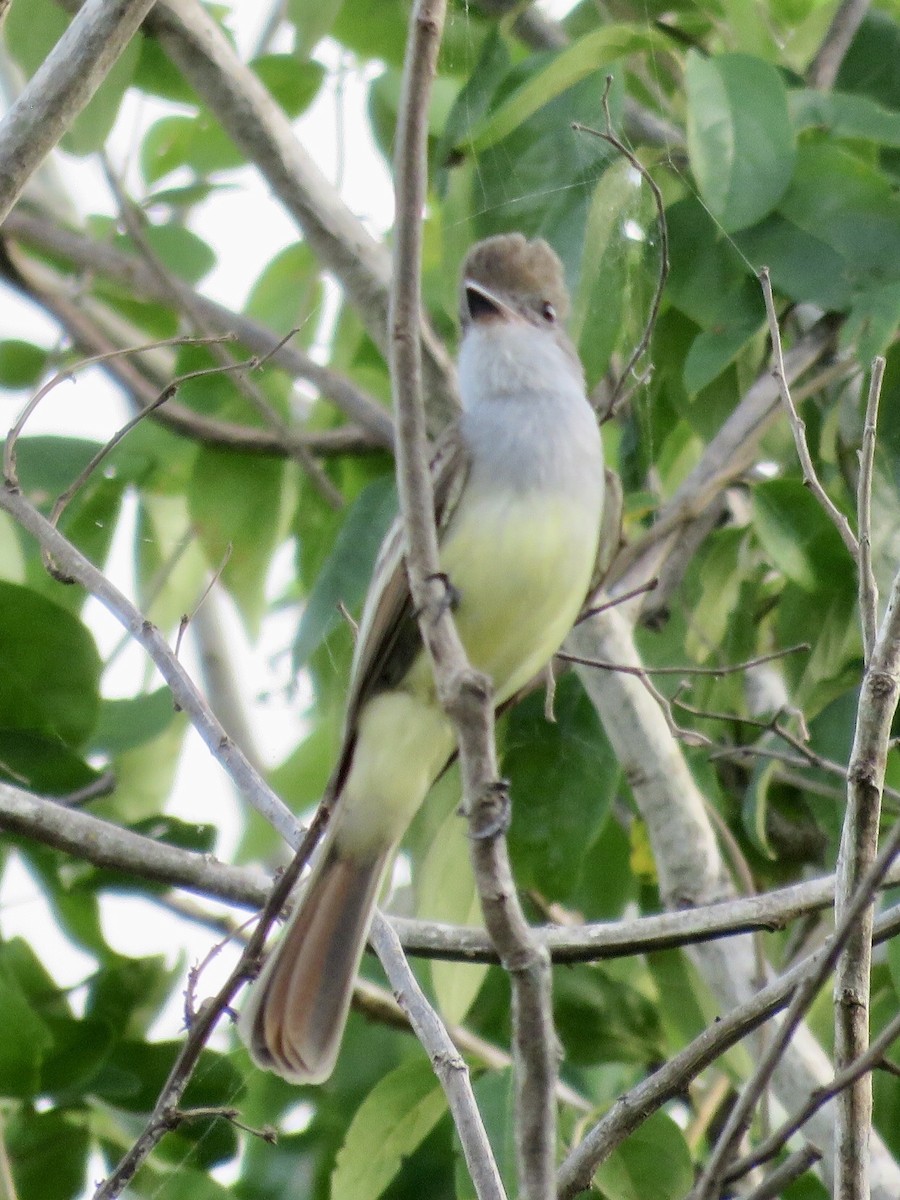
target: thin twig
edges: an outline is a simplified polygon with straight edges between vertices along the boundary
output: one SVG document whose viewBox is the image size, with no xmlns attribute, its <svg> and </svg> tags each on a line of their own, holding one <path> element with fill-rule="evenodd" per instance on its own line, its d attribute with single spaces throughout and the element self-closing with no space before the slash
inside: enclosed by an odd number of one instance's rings
<svg viewBox="0 0 900 1200">
<path fill-rule="evenodd" d="M 798 457 L 802 468 L 804 484 L 808 487 L 837 529 L 854 562 L 858 563 L 859 553 L 858 541 L 845 515 L 839 510 L 827 494 L 819 479 L 811 457 L 805 434 L 805 423 L 799 414 L 792 398 L 787 379 L 781 343 L 780 329 L 774 302 L 769 269 L 764 266 L 758 273 L 764 296 L 775 363 L 775 367 L 772 373 L 778 384 L 783 403 L 787 411 Z"/>
<path fill-rule="evenodd" d="M 861 1077 L 878 1067 L 883 1055 L 900 1035 L 900 1013 L 896 1015 L 872 1042 L 867 1051 L 841 1071 L 836 1073 L 831 1083 L 812 1092 L 806 1104 L 788 1119 L 766 1139 L 754 1147 L 753 1151 L 737 1162 L 725 1175 L 725 1182 L 729 1183 L 748 1174 L 751 1170 L 773 1158 L 803 1126 L 813 1114 Z"/>
<path fill-rule="evenodd" d="M 113 171 L 105 153 L 101 153 L 101 160 L 107 181 L 116 199 L 126 231 L 150 269 L 160 282 L 169 302 L 186 314 L 198 334 L 209 336 L 213 331 L 200 305 L 196 304 L 190 290 L 175 288 L 173 277 L 155 252 L 144 231 L 144 214 L 127 193 Z M 250 406 L 260 415 L 267 426 L 276 431 L 286 444 L 290 439 L 291 429 L 248 373 L 241 371 L 234 373 L 233 381 Z M 344 506 L 344 495 L 335 486 L 307 448 L 295 442 L 295 458 L 327 503 L 337 511 Z M 213 344 L 210 349 L 220 368 L 232 370 L 232 360 L 221 345 Z M 299 330 L 291 330 L 291 337 Z"/>
<path fill-rule="evenodd" d="M 92 355 L 59 371 L 38 390 L 25 406 L 8 433 L 4 446 L 3 465 L 4 481 L 8 487 L 18 487 L 17 464 L 17 443 L 27 422 L 43 399 L 62 382 L 74 379 L 75 375 L 91 366 L 104 363 L 119 357 L 127 357 L 158 348 L 171 346 L 207 344 L 210 339 L 199 339 L 181 335 L 177 337 L 159 340 L 132 347 L 114 349 Z M 216 335 L 214 341 L 233 340 L 233 335 Z"/>
<path fill-rule="evenodd" d="M 691 1200 L 712 1200 L 736 1148 L 750 1121 L 755 1104 L 767 1086 L 773 1072 L 809 1006 L 857 928 L 862 914 L 871 908 L 871 899 L 900 848 L 900 822 L 891 832 L 881 852 L 860 880 L 832 936 L 812 969 L 804 977 L 798 986 L 784 1018 L 752 1076 L 742 1091 L 723 1128 L 696 1187 L 691 1194 Z"/>
<path fill-rule="evenodd" d="M 834 943 L 832 939 L 739 1006 L 725 1014 L 648 1077 L 619 1098 L 613 1106 L 567 1155 L 557 1174 L 558 1200 L 570 1200 L 588 1188 L 597 1168 L 616 1147 L 665 1103 L 682 1094 L 691 1081 L 727 1050 L 784 1008 L 816 970 L 824 963 Z M 894 911 L 876 921 L 874 940 L 880 942 L 896 935 L 900 921 Z"/>
<path fill-rule="evenodd" d="M 635 366 L 648 347 L 655 327 L 669 270 L 668 235 L 664 201 L 660 190 L 649 171 L 613 132 L 608 99 L 613 80 L 612 75 L 607 75 L 602 100 L 606 126 L 605 131 L 600 131 L 579 123 L 573 123 L 573 129 L 602 139 L 623 155 L 650 187 L 656 205 L 660 242 L 660 266 L 655 292 L 646 324 L 641 337 L 630 357 L 611 395 L 603 420 L 611 419 L 621 404 L 623 391 Z"/>
<path fill-rule="evenodd" d="M 872 482 L 879 403 L 886 362 L 884 357 L 878 356 L 873 360 L 860 455 L 860 464 L 857 495 L 857 512 L 859 543 L 859 603 L 866 663 L 870 659 L 875 642 L 878 619 L 878 587 L 872 566 L 871 519 Z"/>
<path fill-rule="evenodd" d="M 779 1200 L 783 1195 L 784 1189 L 806 1172 L 822 1159 L 822 1153 L 816 1146 L 808 1145 L 793 1153 L 777 1168 L 773 1171 L 751 1192 L 746 1196 L 746 1200 Z"/>
<path fill-rule="evenodd" d="M 214 998 L 201 1005 L 188 1035 L 177 1056 L 145 1128 L 108 1177 L 95 1191 L 93 1200 L 114 1200 L 134 1177 L 137 1171 L 164 1135 L 178 1124 L 178 1105 L 195 1069 L 202 1051 L 220 1018 L 230 1010 L 235 996 L 242 986 L 256 975 L 266 935 L 283 908 L 323 830 L 328 813 L 321 807 L 300 844 L 294 859 L 274 886 L 256 928 L 247 943 L 236 966 Z"/>
<path fill-rule="evenodd" d="M 420 1042 L 428 1052 L 433 1068 L 444 1090 L 478 1200 L 506 1200 L 506 1194 L 491 1146 L 472 1089 L 468 1067 L 455 1046 L 445 1025 L 425 996 L 408 964 L 398 937 L 387 919 L 377 913 L 370 934 L 370 942 L 387 974 L 396 998 Z"/>
<path fill-rule="evenodd" d="M 809 652 L 810 643 L 800 643 L 790 647 L 740 662 L 719 667 L 705 667 L 685 665 L 675 666 L 643 666 L 639 668 L 571 654 L 567 652 L 559 652 L 556 657 L 573 663 L 605 670 L 618 671 L 638 675 L 695 675 L 721 678 L 727 675 L 742 672 L 759 665 L 780 659 L 799 652 Z M 598 612 L 613 605 L 607 605 L 593 611 Z"/>
</svg>

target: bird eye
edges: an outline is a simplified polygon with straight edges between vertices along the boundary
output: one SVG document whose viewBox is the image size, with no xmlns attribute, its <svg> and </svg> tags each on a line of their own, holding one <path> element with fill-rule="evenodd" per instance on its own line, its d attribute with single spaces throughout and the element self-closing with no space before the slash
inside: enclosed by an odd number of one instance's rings
<svg viewBox="0 0 900 1200">
<path fill-rule="evenodd" d="M 548 324 L 553 324 L 556 320 L 556 311 L 553 305 L 548 300 L 542 303 L 541 314 Z"/>
</svg>

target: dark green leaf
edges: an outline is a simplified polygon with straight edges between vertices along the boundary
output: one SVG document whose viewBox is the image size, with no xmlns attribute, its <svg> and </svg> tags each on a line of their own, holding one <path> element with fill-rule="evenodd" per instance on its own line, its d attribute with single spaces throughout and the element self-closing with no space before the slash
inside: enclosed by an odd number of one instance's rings
<svg viewBox="0 0 900 1200">
<path fill-rule="evenodd" d="M 30 342 L 14 339 L 0 341 L 0 385 L 11 388 L 24 388 L 37 382 L 43 373 L 49 353 L 44 349 Z"/>
<path fill-rule="evenodd" d="M 836 577 L 852 577 L 853 569 L 849 554 L 837 531 L 811 492 L 797 480 L 779 479 L 760 484 L 753 493 L 756 516 L 755 529 L 769 560 L 787 576 L 809 592 L 821 586 L 828 587 Z"/>
<path fill-rule="evenodd" d="M 57 1111 L 38 1112 L 22 1109 L 6 1125 L 6 1143 L 17 1200 L 74 1200 L 81 1195 L 84 1187 L 90 1141 L 87 1127 Z"/>
<path fill-rule="evenodd" d="M 91 750 L 105 754 L 118 754 L 155 738 L 167 727 L 174 717 L 174 703 L 169 687 L 162 687 L 155 691 L 126 699 L 102 700 L 97 726 L 91 739 Z"/>
<path fill-rule="evenodd" d="M 41 1068 L 45 1056 L 53 1044 L 53 1034 L 19 977 L 20 957 L 14 945 L 0 945 L 0 1026 L 8 1032 L 0 1040 L 0 1092 L 3 1096 L 28 1098 L 37 1095 L 40 1090 Z"/>
<path fill-rule="evenodd" d="M 375 481 L 362 491 L 350 509 L 329 557 L 322 567 L 305 605 L 293 651 L 295 670 L 300 668 L 341 619 L 339 606 L 342 602 L 351 611 L 356 610 L 366 591 L 379 545 L 396 512 L 396 493 L 393 478 L 385 477 Z"/>
<path fill-rule="evenodd" d="M 84 626 L 65 610 L 32 590 L 0 581 L 0 729 L 30 731 L 57 738 L 67 745 L 77 746 L 84 742 L 96 723 L 99 705 L 98 691 L 100 662 L 92 637 Z"/>
<path fill-rule="evenodd" d="M 502 769 L 511 782 L 513 816 L 509 836 L 511 854 L 520 886 L 534 888 L 549 899 L 566 901 L 578 883 L 583 857 L 606 819 L 616 776 L 613 756 L 594 709 L 578 680 L 572 674 L 559 681 L 554 699 L 555 723 L 548 723 L 544 715 L 544 694 L 539 690 L 513 709 L 507 721 Z"/>
</svg>

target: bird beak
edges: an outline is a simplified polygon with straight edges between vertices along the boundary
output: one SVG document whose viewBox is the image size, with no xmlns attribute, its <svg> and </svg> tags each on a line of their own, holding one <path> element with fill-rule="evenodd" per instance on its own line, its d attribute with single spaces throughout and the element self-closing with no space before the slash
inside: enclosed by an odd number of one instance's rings
<svg viewBox="0 0 900 1200">
<path fill-rule="evenodd" d="M 466 280 L 464 286 L 466 307 L 471 321 L 511 320 L 522 321 L 520 315 L 506 302 L 482 284 L 471 280 Z"/>
</svg>

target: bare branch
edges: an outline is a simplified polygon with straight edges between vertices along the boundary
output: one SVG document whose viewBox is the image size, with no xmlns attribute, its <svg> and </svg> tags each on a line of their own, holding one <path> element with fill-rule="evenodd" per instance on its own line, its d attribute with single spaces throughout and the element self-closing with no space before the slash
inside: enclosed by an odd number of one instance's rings
<svg viewBox="0 0 900 1200">
<path fill-rule="evenodd" d="M 812 87 L 824 90 L 832 88 L 837 78 L 841 64 L 859 27 L 870 6 L 870 0 L 842 0 L 834 16 L 823 41 L 807 71 L 807 80 Z"/>
<path fill-rule="evenodd" d="M 391 315 L 391 369 L 398 435 L 397 452 L 398 489 L 406 539 L 408 578 L 422 636 L 431 659 L 439 698 L 453 723 L 459 743 L 464 802 L 469 815 L 473 865 L 487 928 L 511 979 L 513 994 L 513 1035 L 516 1090 L 516 1140 L 520 1188 L 526 1200 L 549 1200 L 553 1196 L 556 1137 L 556 1040 L 552 1022 L 550 962 L 547 952 L 533 937 L 519 905 L 509 864 L 502 817 L 509 801 L 497 768 L 492 697 L 488 681 L 470 667 L 457 633 L 441 581 L 432 489 L 426 453 L 424 411 L 421 400 L 421 349 L 418 335 L 420 303 L 421 221 L 427 190 L 427 109 L 445 11 L 445 0 L 419 0 L 412 10 L 398 120 L 395 163 L 396 223 Z"/>
<path fill-rule="evenodd" d="M 597 1168 L 618 1145 L 666 1102 L 681 1094 L 689 1083 L 728 1049 L 784 1008 L 823 962 L 835 943 L 833 939 L 747 1000 L 721 1017 L 651 1075 L 622 1096 L 566 1157 L 557 1174 L 559 1200 L 569 1200 L 588 1187 Z M 892 912 L 876 921 L 875 938 L 879 941 L 895 935 L 898 927 L 898 913 Z"/>
<path fill-rule="evenodd" d="M 892 722 L 900 693 L 900 570 L 895 577 L 885 616 L 864 672 L 848 774 L 848 799 L 837 866 L 836 917 L 842 923 L 855 908 L 853 900 L 876 863 L 883 786 Z M 872 903 L 860 910 L 837 967 L 834 993 L 835 1065 L 839 1071 L 863 1055 L 868 1043 L 868 1035 L 873 909 Z M 868 1154 L 872 1097 L 870 1076 L 864 1075 L 840 1094 L 837 1107 L 836 1186 L 840 1200 L 865 1200 L 869 1193 Z"/>
<path fill-rule="evenodd" d="M 878 618 L 878 588 L 872 565 L 871 548 L 871 498 L 878 411 L 886 360 L 879 355 L 873 360 L 860 455 L 860 467 L 857 492 L 857 510 L 859 545 L 859 602 L 866 662 L 870 660 L 875 641 Z"/>
<path fill-rule="evenodd" d="M 871 909 L 872 897 L 900 849 L 900 822 L 891 832 L 881 852 L 858 882 L 823 953 L 816 957 L 814 969 L 805 974 L 794 994 L 785 1017 L 728 1117 L 690 1200 L 710 1200 L 715 1195 L 737 1145 L 748 1125 L 756 1103 L 771 1078 L 773 1072 L 810 1004 L 849 942 L 856 936 L 862 915 Z"/>
<path fill-rule="evenodd" d="M 810 454 L 805 435 L 805 423 L 799 415 L 791 395 L 784 364 L 780 332 L 768 268 L 764 267 L 758 272 L 764 296 L 774 357 L 776 365 L 773 374 L 779 386 L 781 397 L 788 414 L 797 453 L 802 468 L 804 484 L 808 487 L 837 529 L 854 562 L 858 562 L 859 552 L 858 542 L 845 515 L 839 510 L 827 494 L 819 479 Z"/>
<path fill-rule="evenodd" d="M 214 998 L 201 1005 L 188 1035 L 175 1060 L 145 1128 L 108 1177 L 95 1191 L 93 1200 L 115 1200 L 134 1177 L 140 1167 L 165 1134 L 180 1124 L 184 1117 L 178 1106 L 199 1060 L 200 1055 L 219 1020 L 230 1009 L 237 991 L 257 973 L 262 949 L 269 929 L 280 913 L 321 834 L 328 816 L 323 805 L 308 829 L 302 836 L 294 859 L 273 887 L 256 928 L 246 944 L 237 964 Z"/>
<path fill-rule="evenodd" d="M 418 1038 L 429 1054 L 432 1066 L 444 1090 L 478 1200 L 506 1200 L 506 1194 L 472 1089 L 468 1068 L 437 1013 L 427 1000 L 408 965 L 398 938 L 388 921 L 379 913 L 375 917 L 370 934 L 370 942 L 387 974 L 397 1000 Z"/>
<path fill-rule="evenodd" d="M 831 1083 L 815 1090 L 801 1109 L 787 1120 L 749 1154 L 740 1160 L 726 1173 L 725 1182 L 731 1182 L 747 1174 L 751 1170 L 774 1157 L 803 1126 L 816 1111 L 861 1077 L 877 1068 L 883 1056 L 900 1034 L 900 1014 L 897 1014 L 873 1041 L 866 1052 L 847 1066 L 844 1070 L 837 1073 Z"/>
<path fill-rule="evenodd" d="M 234 312 L 193 290 L 181 280 L 171 279 L 171 287 L 180 307 L 190 306 L 218 332 L 235 334 L 250 351 L 259 355 L 272 355 L 272 361 L 295 378 L 306 379 L 349 418 L 363 427 L 378 446 L 390 447 L 393 440 L 393 426 L 390 416 L 379 402 L 336 371 L 320 365 L 293 345 L 278 345 L 280 336 L 245 315 Z M 65 258 L 84 270 L 118 283 L 145 298 L 167 302 L 169 297 L 157 276 L 139 258 L 58 225 L 46 218 L 19 209 L 10 214 L 3 226 L 3 233 L 26 244 Z M 278 443 L 267 431 L 252 430 L 257 437 L 265 436 L 274 448 Z M 28 281 L 31 271 L 18 260 L 16 264 Z"/>
<path fill-rule="evenodd" d="M 63 35 L 16 100 L 0 124 L 0 223 L 7 216 L 30 178 L 89 101 L 138 28 L 153 4 L 153 0 L 86 0 Z"/>
<path fill-rule="evenodd" d="M 118 871 L 253 910 L 262 907 L 270 885 L 268 879 L 257 871 L 220 864 L 212 857 L 170 846 L 63 805 L 57 800 L 38 797 L 6 783 L 0 783 L 0 829 L 40 842 L 102 868 Z M 756 930 L 771 931 L 785 928 L 792 920 L 833 906 L 835 876 L 827 876 L 759 895 L 680 911 L 619 921 L 572 926 L 543 926 L 533 930 L 556 963 L 590 962 L 662 950 Z M 498 955 L 485 930 L 391 916 L 390 920 L 407 954 L 439 960 L 484 963 L 498 963 Z M 883 886 L 900 884 L 900 866 L 893 867 Z"/>
<path fill-rule="evenodd" d="M 244 151 L 303 230 L 309 244 L 323 266 L 335 274 L 376 344 L 388 351 L 388 297 L 391 273 L 389 255 L 349 210 L 296 139 L 291 123 L 251 69 L 239 59 L 220 26 L 197 0 L 158 0 L 146 22 L 183 74 L 209 104 L 233 141 Z M 421 340 L 425 381 L 437 430 L 456 412 L 455 370 L 435 334 L 417 317 L 417 335 Z"/>
</svg>

